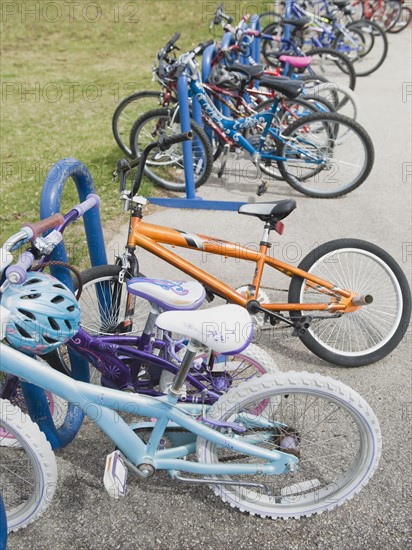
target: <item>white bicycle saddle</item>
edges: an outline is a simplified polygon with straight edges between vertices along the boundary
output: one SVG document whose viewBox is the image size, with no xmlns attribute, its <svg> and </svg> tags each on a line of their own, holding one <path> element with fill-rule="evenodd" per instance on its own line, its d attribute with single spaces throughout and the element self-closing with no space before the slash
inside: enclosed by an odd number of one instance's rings
<svg viewBox="0 0 412 550">
<path fill-rule="evenodd" d="M 205 290 L 203 286 L 196 281 L 174 281 L 158 279 L 142 278 L 132 278 L 127 283 L 127 288 L 130 293 L 141 297 L 158 306 L 163 310 L 193 310 L 198 309 L 205 299 Z"/>
<path fill-rule="evenodd" d="M 237 353 L 246 348 L 253 338 L 253 322 L 247 310 L 240 306 L 229 304 L 195 312 L 171 311 L 160 314 L 156 321 L 158 327 L 187 337 L 202 343 L 216 352 L 226 354 Z"/>
</svg>

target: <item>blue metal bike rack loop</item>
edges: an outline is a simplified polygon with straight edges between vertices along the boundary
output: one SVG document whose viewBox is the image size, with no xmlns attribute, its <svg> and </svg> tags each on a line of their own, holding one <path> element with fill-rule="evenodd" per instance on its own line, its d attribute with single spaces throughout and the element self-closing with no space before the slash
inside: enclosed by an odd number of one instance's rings
<svg viewBox="0 0 412 550">
<path fill-rule="evenodd" d="M 95 193 L 95 189 L 91 174 L 83 163 L 71 158 L 65 158 L 56 163 L 47 174 L 43 187 L 40 205 L 40 217 L 43 219 L 60 211 L 61 198 L 64 187 L 70 177 L 76 185 L 80 201 L 83 202 L 90 193 Z M 43 389 L 22 381 L 22 387 L 29 413 L 33 420 L 37 422 L 54 449 L 60 448 L 71 442 L 77 434 L 83 421 L 84 413 L 76 404 L 69 403 L 64 425 L 57 429 L 53 423 L 47 398 Z M 83 217 L 91 265 L 95 266 L 107 264 L 107 260 L 100 217 L 99 208 L 95 207 L 85 213 Z M 71 350 L 69 352 L 72 374 L 74 379 L 89 382 L 89 369 L 88 362 L 82 357 Z M 51 273 L 72 289 L 73 285 L 69 272 L 66 268 L 51 266 Z M 52 260 L 67 262 L 67 254 L 63 241 L 54 251 L 51 257 Z"/>
<path fill-rule="evenodd" d="M 152 197 L 147 199 L 152 203 L 166 207 L 211 210 L 219 210 L 236 211 L 245 202 L 204 200 L 195 194 L 195 188 L 192 149 L 192 141 L 186 141 L 182 143 L 183 151 L 183 159 L 185 176 L 186 194 L 186 198 L 176 198 Z M 190 112 L 187 74 L 183 73 L 178 80 L 178 95 L 180 118 L 181 131 L 186 132 L 190 130 Z M 195 106 L 195 113 L 199 116 L 199 111 Z"/>
</svg>

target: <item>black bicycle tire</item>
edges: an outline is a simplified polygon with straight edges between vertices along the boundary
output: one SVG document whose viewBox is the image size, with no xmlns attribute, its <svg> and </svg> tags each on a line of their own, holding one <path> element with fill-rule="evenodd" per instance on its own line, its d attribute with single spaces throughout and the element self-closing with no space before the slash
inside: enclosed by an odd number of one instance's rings
<svg viewBox="0 0 412 550">
<path fill-rule="evenodd" d="M 352 29 L 350 28 L 357 29 L 355 28 L 366 24 L 374 28 L 377 33 L 382 37 L 384 47 L 383 49 L 383 53 L 378 63 L 373 68 L 366 71 L 358 71 L 355 65 L 357 64 L 352 64 L 357 77 L 358 76 L 361 77 L 370 75 L 378 69 L 384 62 L 387 56 L 388 50 L 388 40 L 385 31 L 378 25 L 372 21 L 366 20 L 358 20 L 360 21 L 353 22 L 347 25 L 348 30 Z M 337 45 L 340 38 L 340 34 L 339 33 L 332 44 Z"/>
<path fill-rule="evenodd" d="M 191 128 L 193 132 L 201 142 L 204 148 L 205 155 L 205 168 L 202 174 L 198 177 L 195 176 L 195 188 L 197 188 L 207 181 L 213 169 L 213 153 L 210 141 L 203 129 L 191 118 Z M 133 126 L 130 136 L 130 145 L 134 158 L 137 154 L 135 144 L 137 134 L 141 126 L 147 121 L 152 118 L 168 117 L 170 112 L 168 109 L 158 109 L 149 111 L 140 117 Z M 146 166 L 145 169 L 145 174 L 154 182 L 158 185 L 168 190 L 185 192 L 186 188 L 185 183 L 171 183 L 164 179 L 159 177 L 151 172 Z"/>
<path fill-rule="evenodd" d="M 353 129 L 362 137 L 367 157 L 367 163 L 361 176 L 346 189 L 327 194 L 329 195 L 304 190 L 296 181 L 296 178 L 288 174 L 287 167 L 287 162 L 278 161 L 279 170 L 286 181 L 296 190 L 311 197 L 324 198 L 333 198 L 347 194 L 361 185 L 368 177 L 372 169 L 374 162 L 374 149 L 372 141 L 369 135 L 361 125 L 352 119 L 337 113 L 320 113 L 303 117 L 292 124 L 283 132 L 283 136 L 287 137 L 295 131 L 300 125 L 304 125 L 314 121 L 319 121 L 323 120 L 340 122 Z M 288 143 L 284 143 L 279 146 L 278 152 L 279 156 L 284 156 L 284 149 Z M 316 175 L 316 170 L 315 172 L 310 175 Z"/>
<path fill-rule="evenodd" d="M 371 243 L 357 239 L 339 239 L 325 243 L 314 249 L 299 263 L 298 268 L 308 272 L 317 260 L 336 250 L 350 248 L 357 248 L 374 254 L 392 270 L 399 284 L 402 293 L 403 303 L 403 311 L 396 330 L 392 337 L 383 347 L 363 356 L 352 357 L 332 352 L 319 343 L 309 330 L 299 337 L 304 345 L 317 356 L 333 364 L 348 367 L 356 367 L 370 364 L 382 359 L 394 350 L 402 339 L 409 325 L 411 313 L 411 293 L 406 277 L 397 262 L 386 251 Z M 305 279 L 296 275 L 291 280 L 288 298 L 289 303 L 300 303 L 300 295 Z M 290 317 L 300 317 L 303 313 L 299 311 L 290 311 Z"/>
<path fill-rule="evenodd" d="M 397 34 L 401 32 L 408 27 L 411 21 L 412 17 L 412 12 L 411 8 L 408 7 L 410 6 L 405 6 L 403 5 L 401 9 L 401 13 L 400 20 L 402 17 L 402 13 L 405 12 L 408 14 L 407 20 L 405 24 L 403 26 L 396 28 L 396 25 L 391 28 L 391 29 L 386 32 L 388 32 L 392 34 Z M 398 20 L 397 24 L 400 21 Z"/>
<path fill-rule="evenodd" d="M 354 69 L 353 65 L 349 59 L 342 53 L 331 48 L 313 48 L 304 54 L 307 56 L 315 57 L 315 55 L 328 54 L 337 57 L 341 62 L 335 64 L 340 67 L 343 73 L 348 75 L 350 80 L 348 87 L 354 91 L 356 84 L 356 73 Z M 342 64 L 344 64 L 348 72 L 342 70 Z"/>
<path fill-rule="evenodd" d="M 120 149 L 128 156 L 131 156 L 131 151 L 129 145 L 129 143 L 125 144 L 120 134 L 118 126 L 118 122 L 121 115 L 124 109 L 131 104 L 144 98 L 152 97 L 153 99 L 157 98 L 161 100 L 163 93 L 160 91 L 154 91 L 146 90 L 144 91 L 136 92 L 128 96 L 121 101 L 117 106 L 114 112 L 112 119 L 112 132 L 115 140 Z M 126 137 L 127 140 L 129 140 L 129 133 Z"/>
</svg>

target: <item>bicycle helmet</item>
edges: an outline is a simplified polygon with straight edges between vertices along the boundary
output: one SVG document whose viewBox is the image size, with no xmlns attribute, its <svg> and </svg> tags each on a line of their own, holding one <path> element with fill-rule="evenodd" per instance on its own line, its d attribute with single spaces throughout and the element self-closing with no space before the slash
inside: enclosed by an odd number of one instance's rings
<svg viewBox="0 0 412 550">
<path fill-rule="evenodd" d="M 79 331 L 80 315 L 80 310 L 74 294 L 62 283 L 54 277 L 38 272 L 28 272 L 26 281 L 18 285 L 10 285 L 3 293 L 1 302 L 10 312 L 5 331 L 5 337 L 11 346 L 22 351 L 37 355 L 49 353 L 74 336 Z"/>
<path fill-rule="evenodd" d="M 207 81 L 211 84 L 225 89 L 232 90 L 237 90 L 242 88 L 249 81 L 249 77 L 245 74 L 237 71 L 228 71 L 224 66 L 220 65 L 216 65 L 212 70 Z"/>
</svg>

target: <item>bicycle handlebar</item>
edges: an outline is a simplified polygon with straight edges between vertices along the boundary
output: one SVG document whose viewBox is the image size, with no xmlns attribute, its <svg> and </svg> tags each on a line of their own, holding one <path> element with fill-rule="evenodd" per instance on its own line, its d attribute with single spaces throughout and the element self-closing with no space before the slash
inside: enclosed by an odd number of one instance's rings
<svg viewBox="0 0 412 550">
<path fill-rule="evenodd" d="M 159 59 L 162 53 L 168 53 L 174 46 L 177 41 L 180 37 L 181 36 L 179 32 L 178 32 L 174 34 L 174 35 L 166 44 L 160 51 L 158 55 Z"/>
<path fill-rule="evenodd" d="M 187 140 L 192 140 L 193 134 L 191 130 L 187 131 L 189 132 L 177 134 L 169 136 L 161 136 L 158 142 L 159 148 L 162 151 L 164 151 L 171 147 L 172 145 L 183 142 Z"/>
<path fill-rule="evenodd" d="M 62 214 L 58 213 L 49 217 L 34 223 L 26 223 L 22 224 L 22 229 L 25 230 L 26 228 L 32 231 L 32 235 L 29 239 L 31 242 L 35 239 L 45 231 L 49 229 L 52 229 L 60 225 L 64 222 L 64 218 Z"/>
<path fill-rule="evenodd" d="M 27 250 L 26 252 L 22 253 L 15 264 L 7 268 L 5 274 L 6 277 L 9 282 L 15 284 L 23 283 L 27 277 L 27 271 L 29 271 L 35 259 L 33 254 Z"/>
<path fill-rule="evenodd" d="M 92 208 L 97 207 L 100 205 L 100 197 L 96 194 L 89 194 L 86 198 L 86 200 L 79 204 L 73 207 L 72 210 L 76 210 L 78 213 L 78 217 L 84 216 L 85 212 L 86 212 Z"/>
<path fill-rule="evenodd" d="M 23 223 L 22 230 L 12 236 L 5 242 L 0 250 L 0 275 L 7 267 L 6 276 L 9 282 L 14 283 L 20 283 L 25 281 L 27 269 L 29 270 L 35 258 L 31 252 L 27 251 L 22 254 L 12 267 L 8 267 L 13 263 L 13 256 L 11 252 L 29 242 L 38 239 L 42 242 L 34 243 L 37 250 L 43 255 L 48 255 L 60 243 L 63 238 L 61 234 L 62 229 L 60 227 L 72 222 L 84 215 L 84 213 L 100 204 L 100 197 L 95 194 L 89 194 L 85 201 L 73 207 L 71 211 L 65 217 L 59 213 L 34 223 Z M 45 238 L 39 238 L 43 232 L 49 229 L 53 229 L 58 227 L 60 228 L 48 234 Z"/>
</svg>

